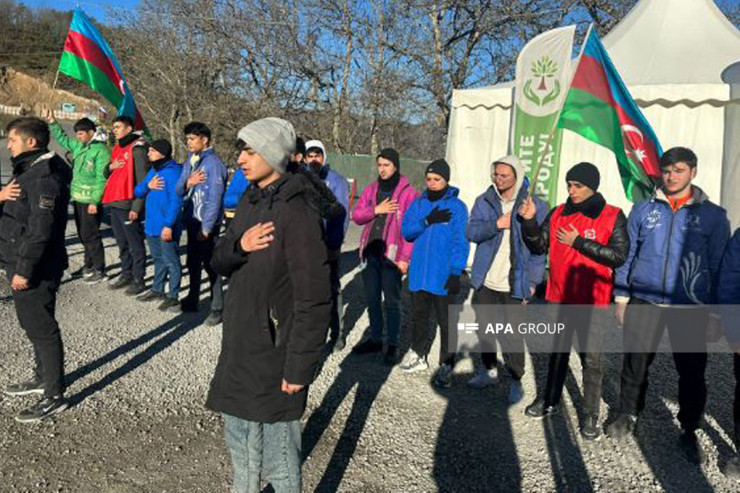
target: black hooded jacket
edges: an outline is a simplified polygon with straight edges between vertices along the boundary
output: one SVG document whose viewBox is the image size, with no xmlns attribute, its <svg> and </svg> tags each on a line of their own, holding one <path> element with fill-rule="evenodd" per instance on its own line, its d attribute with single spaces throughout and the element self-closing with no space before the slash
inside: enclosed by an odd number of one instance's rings
<svg viewBox="0 0 740 493">
<path fill-rule="evenodd" d="M 15 179 L 22 191 L 17 200 L 3 202 L 0 220 L 0 265 L 4 267 L 9 280 L 16 274 L 29 280 L 32 285 L 40 280 L 59 280 L 69 264 L 65 244 L 65 232 L 67 221 L 67 210 L 70 198 L 70 186 L 72 171 L 62 158 L 47 149 L 40 149 L 26 152 L 12 159 L 13 165 L 13 173 L 11 180 Z"/>
<path fill-rule="evenodd" d="M 293 175 L 285 175 L 264 189 L 250 187 L 240 202 L 231 225 L 216 246 L 211 266 L 220 274 L 229 277 L 229 287 L 225 300 L 222 347 L 206 404 L 208 408 L 251 421 L 267 423 L 299 419 L 305 410 L 307 389 L 291 396 L 281 392 L 283 378 L 289 383 L 307 386 L 314 380 L 328 329 L 330 310 L 329 269 L 319 214 L 308 206 L 304 182 Z M 256 224 L 274 222 L 274 240 L 267 249 L 245 254 L 240 244 L 242 234 Z"/>
</svg>

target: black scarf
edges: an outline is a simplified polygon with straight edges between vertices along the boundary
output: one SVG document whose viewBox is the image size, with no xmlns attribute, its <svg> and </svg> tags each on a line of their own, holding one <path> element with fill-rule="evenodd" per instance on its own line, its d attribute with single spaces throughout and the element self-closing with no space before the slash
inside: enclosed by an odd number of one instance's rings
<svg viewBox="0 0 740 493">
<path fill-rule="evenodd" d="M 17 176 L 25 171 L 42 155 L 49 152 L 47 148 L 35 149 L 24 152 L 14 157 L 11 157 L 11 161 L 13 168 L 13 174 Z"/>
<path fill-rule="evenodd" d="M 606 204 L 606 201 L 600 193 L 596 193 L 583 202 L 578 204 L 575 204 L 568 198 L 563 209 L 562 215 L 565 216 L 580 213 L 592 219 L 596 218 L 600 215 Z"/>
<path fill-rule="evenodd" d="M 118 140 L 118 144 L 121 148 L 126 147 L 132 143 L 139 138 L 139 135 L 138 135 L 133 132 L 132 132 Z"/>
<path fill-rule="evenodd" d="M 436 201 L 444 197 L 447 193 L 449 189 L 449 186 L 445 186 L 444 188 L 438 191 L 429 190 L 428 188 L 427 193 L 427 199 L 432 202 Z"/>
<path fill-rule="evenodd" d="M 158 172 L 163 168 L 164 168 L 167 163 L 172 159 L 166 157 L 159 160 L 150 162 L 153 168 L 154 168 L 156 172 Z"/>
<path fill-rule="evenodd" d="M 400 180 L 400 174 L 397 170 L 392 176 L 386 179 L 378 178 L 379 188 L 379 192 L 390 193 L 394 191 Z"/>
</svg>

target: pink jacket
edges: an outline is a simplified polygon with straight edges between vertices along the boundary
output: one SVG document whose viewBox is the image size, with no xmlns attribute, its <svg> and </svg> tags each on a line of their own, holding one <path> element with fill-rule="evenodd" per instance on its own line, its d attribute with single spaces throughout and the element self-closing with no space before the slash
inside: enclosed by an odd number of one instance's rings
<svg viewBox="0 0 740 493">
<path fill-rule="evenodd" d="M 403 174 L 392 195 L 392 199 L 398 201 L 399 209 L 397 213 L 389 214 L 385 224 L 383 235 L 386 245 L 385 256 L 394 263 L 410 261 L 413 244 L 405 240 L 401 233 L 401 226 L 404 215 L 413 201 L 417 198 L 418 194 Z M 358 225 L 364 226 L 360 240 L 360 255 L 361 259 L 368 242 L 375 218 L 375 208 L 377 204 L 378 181 L 376 179 L 364 189 L 358 202 L 352 211 L 352 219 Z"/>
</svg>

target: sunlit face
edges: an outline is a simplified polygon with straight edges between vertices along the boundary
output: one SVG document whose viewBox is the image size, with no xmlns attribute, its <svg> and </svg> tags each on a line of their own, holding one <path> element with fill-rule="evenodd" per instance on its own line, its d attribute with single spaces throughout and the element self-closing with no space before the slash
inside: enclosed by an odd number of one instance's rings
<svg viewBox="0 0 740 493">
<path fill-rule="evenodd" d="M 590 188 L 583 184 L 579 182 L 571 180 L 567 182 L 568 194 L 573 204 L 578 204 L 583 202 L 589 198 L 594 195 L 595 192 Z"/>
<path fill-rule="evenodd" d="M 691 184 L 696 175 L 696 168 L 692 168 L 684 162 L 678 162 L 672 165 L 668 166 L 661 169 L 662 178 L 665 192 L 669 194 L 678 194 L 686 190 Z"/>
<path fill-rule="evenodd" d="M 125 137 L 130 134 L 133 130 L 133 128 L 125 123 L 123 122 L 117 121 L 113 123 L 112 128 L 113 133 L 116 139 L 119 140 Z"/>
<path fill-rule="evenodd" d="M 186 146 L 189 152 L 196 154 L 203 152 L 209 146 L 209 141 L 208 137 L 204 136 L 200 136 L 192 134 L 187 134 L 185 138 L 186 140 Z"/>
<path fill-rule="evenodd" d="M 37 146 L 36 139 L 30 137 L 26 137 L 18 132 L 16 129 L 12 129 L 9 133 L 7 139 L 7 149 L 9 150 L 11 157 L 15 157 L 25 152 L 35 149 Z"/>
<path fill-rule="evenodd" d="M 387 159 L 382 157 L 378 157 L 376 162 L 379 176 L 382 180 L 386 180 L 394 175 L 397 169 L 394 163 Z"/>
<path fill-rule="evenodd" d="M 316 170 L 320 169 L 323 165 L 324 161 L 324 154 L 318 149 L 311 149 L 306 155 L 306 162 L 312 169 Z"/>
<path fill-rule="evenodd" d="M 165 158 L 166 157 L 154 148 L 150 147 L 148 151 L 148 158 L 150 162 L 153 162 L 158 161 Z"/>
<path fill-rule="evenodd" d="M 247 180 L 254 183 L 258 183 L 276 173 L 276 171 L 270 166 L 268 162 L 261 157 L 257 152 L 250 148 L 246 148 L 240 152 L 237 161 Z"/>
<path fill-rule="evenodd" d="M 447 182 L 442 176 L 435 173 L 427 173 L 426 178 L 426 185 L 429 191 L 439 191 L 445 188 Z"/>
<path fill-rule="evenodd" d="M 92 131 L 88 131 L 80 130 L 75 133 L 77 139 L 80 143 L 85 144 L 89 143 L 93 138 L 95 134 L 95 132 L 91 130 Z"/>
<path fill-rule="evenodd" d="M 509 164 L 499 163 L 494 167 L 493 182 L 499 193 L 503 193 L 513 188 L 516 184 L 516 175 L 513 168 Z"/>
</svg>

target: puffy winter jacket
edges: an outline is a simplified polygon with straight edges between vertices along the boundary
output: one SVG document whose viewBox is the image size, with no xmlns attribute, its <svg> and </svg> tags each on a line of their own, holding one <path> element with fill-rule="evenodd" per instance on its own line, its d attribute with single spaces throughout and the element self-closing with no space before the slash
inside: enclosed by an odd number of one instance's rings
<svg viewBox="0 0 740 493">
<path fill-rule="evenodd" d="M 335 197 L 342 205 L 345 212 L 332 219 L 324 220 L 326 235 L 326 244 L 329 251 L 341 249 L 344 239 L 349 223 L 349 189 L 347 181 L 345 177 L 333 170 L 328 165 L 324 165 L 318 172 L 319 176 L 327 185 Z"/>
<path fill-rule="evenodd" d="M 418 195 L 405 176 L 401 176 L 394 190 L 391 198 L 398 202 L 399 207 L 398 212 L 389 214 L 386 220 L 383 233 L 383 237 L 385 245 L 385 256 L 394 263 L 411 261 L 412 244 L 404 239 L 400 229 L 406 212 Z M 377 180 L 366 187 L 352 213 L 352 218 L 355 223 L 364 227 L 361 235 L 359 252 L 361 259 L 368 244 L 369 238 L 376 218 L 375 211 L 379 184 Z"/>
<path fill-rule="evenodd" d="M 234 173 L 224 195 L 223 204 L 224 209 L 236 209 L 240 200 L 244 193 L 249 187 L 252 184 L 246 178 L 242 170 L 238 168 Z"/>
<path fill-rule="evenodd" d="M 469 244 L 465 236 L 468 213 L 465 204 L 458 198 L 459 190 L 450 186 L 445 196 L 435 201 L 429 201 L 426 191 L 414 201 L 406 212 L 402 224 L 402 234 L 407 241 L 413 242 L 411 261 L 409 268 L 409 291 L 425 291 L 442 297 L 448 294 L 445 285 L 450 275 L 461 275 L 466 265 L 469 252 Z M 435 207 L 451 210 L 452 216 L 448 223 L 436 223 L 428 226 L 425 219 Z"/>
<path fill-rule="evenodd" d="M 182 167 L 181 175 L 176 188 L 178 194 L 184 198 L 184 221 L 189 222 L 193 219 L 200 221 L 202 231 L 209 234 L 215 227 L 221 218 L 223 197 L 228 174 L 226 167 L 218 157 L 213 149 L 207 149 L 197 156 L 190 154 Z M 206 180 L 190 189 L 185 188 L 189 177 L 195 170 L 203 170 L 206 174 Z"/>
<path fill-rule="evenodd" d="M 84 144 L 75 139 L 68 136 L 57 121 L 49 125 L 53 138 L 64 148 L 71 152 L 73 157 L 73 172 L 71 186 L 71 200 L 78 203 L 87 204 L 100 204 L 106 184 L 108 167 L 111 160 L 111 152 L 103 142 L 94 141 Z"/>
<path fill-rule="evenodd" d="M 496 222 L 503 214 L 501 199 L 494 187 L 490 186 L 487 191 L 477 198 L 472 209 L 466 231 L 466 236 L 469 241 L 477 244 L 472 268 L 471 283 L 476 290 L 482 286 L 501 245 L 503 231 L 498 229 Z M 515 201 L 512 213 L 510 241 L 512 257 L 509 279 L 512 297 L 519 299 L 530 299 L 530 287 L 536 287 L 543 279 L 546 255 L 532 255 L 523 241 L 521 219 L 517 212 L 521 204 L 526 198 L 528 188 L 525 183 L 520 189 Z M 537 208 L 536 219 L 540 225 L 547 214 L 547 204 L 539 198 L 533 197 Z"/>
<path fill-rule="evenodd" d="M 172 159 L 158 167 L 153 166 L 143 181 L 136 186 L 134 195 L 138 198 L 146 198 L 146 204 L 145 235 L 152 237 L 159 237 L 164 227 L 172 228 L 173 240 L 179 240 L 182 229 L 181 215 L 183 199 L 176 191 L 176 185 L 181 173 L 181 165 Z M 147 185 L 156 175 L 164 180 L 164 188 L 160 190 L 150 190 Z"/>
<path fill-rule="evenodd" d="M 716 303 L 717 282 L 721 261 L 730 232 L 726 211 L 721 207 L 711 202 L 701 189 L 694 186 L 692 198 L 674 214 L 664 194 L 660 191 L 652 199 L 635 204 L 628 218 L 628 228 L 631 244 L 627 259 L 623 266 L 617 270 L 615 295 L 619 297 L 633 296 L 644 301 L 657 304 L 707 304 Z"/>
<path fill-rule="evenodd" d="M 722 262 L 718 290 L 718 301 L 722 305 L 722 319 L 726 337 L 729 342 L 734 343 L 740 343 L 740 228 L 735 232 L 727 247 Z"/>
</svg>

